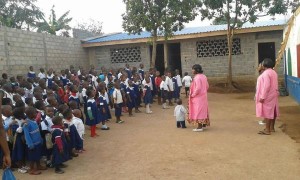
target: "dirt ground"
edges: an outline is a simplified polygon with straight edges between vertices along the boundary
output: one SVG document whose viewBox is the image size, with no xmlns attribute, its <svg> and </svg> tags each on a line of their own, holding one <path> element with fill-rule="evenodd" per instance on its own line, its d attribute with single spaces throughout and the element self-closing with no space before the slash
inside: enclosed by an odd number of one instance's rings
<svg viewBox="0 0 300 180">
<path fill-rule="evenodd" d="M 153 105 L 152 109 L 154 113 L 150 115 L 143 113 L 137 114 L 133 117 L 123 116 L 124 124 L 115 124 L 113 120 L 109 124 L 111 131 L 104 131 L 98 130 L 100 136 L 92 139 L 86 135 L 85 145 L 86 151 L 78 157 L 66 163 L 69 166 L 65 169 L 66 173 L 62 175 L 55 174 L 53 169 L 45 171 L 39 176 L 22 175 L 16 172 L 15 174 L 18 179 L 41 179 L 45 180 L 52 179 L 91 179 L 114 180 L 124 179 L 133 180 L 172 179 L 184 180 L 215 179 L 282 179 L 295 180 L 300 178 L 300 144 L 295 141 L 300 142 L 300 107 L 289 97 L 280 97 L 280 104 L 281 116 L 276 125 L 276 132 L 270 136 L 258 135 L 258 131 L 264 128 L 257 123 L 258 119 L 255 116 L 253 93 L 225 94 L 209 93 L 209 102 L 211 125 L 205 132 L 192 132 L 193 126 L 188 124 L 187 129 L 177 129 L 173 115 L 173 108 L 166 110 L 161 109 L 159 105 Z"/>
</svg>

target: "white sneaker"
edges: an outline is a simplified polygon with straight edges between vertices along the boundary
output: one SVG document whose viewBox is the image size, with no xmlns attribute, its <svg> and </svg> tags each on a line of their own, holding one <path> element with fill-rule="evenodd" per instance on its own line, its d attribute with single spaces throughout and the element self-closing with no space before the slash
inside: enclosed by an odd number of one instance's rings
<svg viewBox="0 0 300 180">
<path fill-rule="evenodd" d="M 27 173 L 27 170 L 22 168 L 19 168 L 18 171 L 19 172 L 23 174 Z"/>
<path fill-rule="evenodd" d="M 259 121 L 258 124 L 261 125 L 265 125 L 267 123 L 262 122 L 264 121 Z"/>
<path fill-rule="evenodd" d="M 28 171 L 29 169 L 30 171 L 30 167 L 26 166 L 23 166 L 22 169 L 24 169 Z"/>
<path fill-rule="evenodd" d="M 192 132 L 202 132 L 203 130 L 203 128 L 199 129 L 197 128 L 192 130 L 194 131 Z"/>
</svg>

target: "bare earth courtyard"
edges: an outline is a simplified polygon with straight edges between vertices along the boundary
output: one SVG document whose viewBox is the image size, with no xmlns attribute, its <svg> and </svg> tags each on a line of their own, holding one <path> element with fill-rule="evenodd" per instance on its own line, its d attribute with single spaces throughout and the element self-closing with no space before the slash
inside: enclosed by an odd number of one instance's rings
<svg viewBox="0 0 300 180">
<path fill-rule="evenodd" d="M 276 132 L 270 136 L 258 135 L 258 131 L 264 128 L 258 125 L 253 102 L 253 93 L 233 94 L 223 94 L 209 93 L 209 102 L 211 125 L 205 132 L 192 132 L 193 125 L 188 125 L 188 129 L 177 129 L 173 115 L 173 108 L 166 110 L 155 104 L 152 108 L 154 114 L 149 115 L 141 113 L 129 118 L 127 114 L 123 115 L 124 124 L 115 124 L 114 119 L 109 124 L 111 131 L 98 131 L 100 136 L 91 140 L 88 129 L 85 144 L 86 152 L 66 163 L 68 166 L 64 175 L 56 175 L 53 169 L 47 170 L 41 176 L 22 175 L 15 172 L 17 179 L 99 179 L 104 180 L 109 179 L 113 180 L 126 179 L 132 180 L 171 179 L 187 180 L 200 179 L 281 179 L 293 180 L 300 179 L 300 145 L 294 140 L 300 140 L 296 133 L 300 131 L 300 107 L 289 97 L 280 97 L 280 104 L 281 116 L 276 126 Z M 291 138 L 278 127 L 283 126 L 284 131 L 291 134 Z"/>
</svg>

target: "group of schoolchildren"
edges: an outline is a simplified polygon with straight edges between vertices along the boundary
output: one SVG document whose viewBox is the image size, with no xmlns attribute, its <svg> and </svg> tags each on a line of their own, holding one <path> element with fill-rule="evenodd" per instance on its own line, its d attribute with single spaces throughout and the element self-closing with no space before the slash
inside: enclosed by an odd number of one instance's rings
<svg viewBox="0 0 300 180">
<path fill-rule="evenodd" d="M 167 102 L 172 105 L 172 99 L 176 100 L 179 99 L 182 82 L 184 82 L 186 90 L 186 95 L 192 78 L 181 78 L 177 69 L 174 76 L 169 72 L 161 76 L 159 72 L 152 68 L 147 72 L 144 71 L 144 65 L 140 64 L 139 70 L 135 67 L 131 68 L 126 63 L 126 67 L 118 70 L 118 71 L 102 69 L 100 74 L 96 73 L 95 68 L 92 66 L 88 72 L 81 67 L 77 70 L 72 66 L 69 68 L 55 73 L 52 68 L 45 71 L 42 67 L 37 75 L 31 65 L 27 77 L 20 75 L 8 78 L 7 74 L 3 73 L 0 85 L 1 90 L 4 95 L 2 99 L 2 119 L 7 135 L 7 139 L 11 152 L 11 157 L 14 165 L 20 173 L 28 173 L 34 175 L 41 174 L 41 170 L 45 170 L 48 167 L 54 167 L 56 173 L 60 174 L 65 172 L 61 169 L 66 167 L 65 162 L 85 151 L 83 144 L 85 132 L 85 125 L 90 126 L 91 137 L 99 136 L 96 132 L 96 125 L 101 123 L 101 130 L 107 130 L 111 129 L 105 123 L 112 118 L 110 111 L 115 111 L 116 123 L 120 124 L 124 122 L 121 118 L 123 112 L 128 112 L 129 116 L 133 116 L 133 108 L 135 113 L 140 113 L 140 108 L 144 102 L 147 114 L 151 114 L 150 104 L 152 104 L 154 97 L 157 97 L 158 102 L 164 109 L 168 109 Z M 46 162 L 47 167 L 40 165 L 41 159 Z M 177 122 L 177 127 L 181 126 L 186 126 Z M 26 161 L 30 162 L 28 168 Z"/>
</svg>

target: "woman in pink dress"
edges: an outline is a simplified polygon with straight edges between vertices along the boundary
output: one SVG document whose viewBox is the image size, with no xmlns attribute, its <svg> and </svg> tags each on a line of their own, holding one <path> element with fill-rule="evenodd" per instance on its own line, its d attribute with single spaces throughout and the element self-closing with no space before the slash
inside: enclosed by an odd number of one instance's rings
<svg viewBox="0 0 300 180">
<path fill-rule="evenodd" d="M 199 126 L 195 129 L 192 130 L 195 132 L 199 132 L 203 131 L 203 127 L 209 126 L 210 124 L 208 110 L 208 106 L 207 91 L 209 87 L 208 80 L 207 82 L 207 78 L 203 73 L 203 71 L 201 65 L 197 64 L 195 64 L 192 68 L 192 74 L 194 74 L 194 78 L 190 87 L 189 102 L 189 113 L 188 122 L 191 123 L 196 124 Z"/>
<path fill-rule="evenodd" d="M 262 131 L 259 132 L 259 134 L 264 135 L 269 135 L 272 133 L 270 132 L 275 132 L 274 126 L 275 124 L 275 119 L 279 116 L 278 95 L 279 95 L 278 88 L 278 80 L 277 73 L 273 70 L 274 64 L 273 60 L 266 58 L 268 59 L 264 59 L 263 63 L 262 63 L 264 70 L 262 74 L 258 77 L 257 81 L 256 100 L 255 98 L 256 106 L 256 116 L 259 117 L 264 118 L 266 124 L 266 128 Z"/>
</svg>

